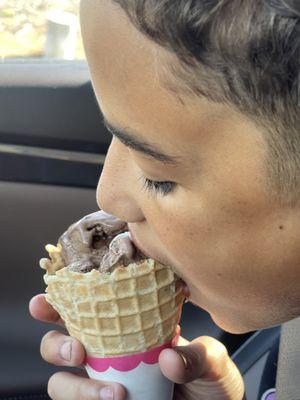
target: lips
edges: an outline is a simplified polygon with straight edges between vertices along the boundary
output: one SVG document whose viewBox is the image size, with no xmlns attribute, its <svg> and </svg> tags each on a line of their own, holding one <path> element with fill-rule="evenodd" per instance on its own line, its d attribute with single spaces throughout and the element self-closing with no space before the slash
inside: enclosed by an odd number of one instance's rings
<svg viewBox="0 0 300 400">
<path fill-rule="evenodd" d="M 144 248 L 137 239 L 134 233 L 130 227 L 128 227 L 130 235 L 131 240 L 137 249 L 139 250 L 145 255 L 150 258 L 153 258 Z"/>
<path fill-rule="evenodd" d="M 139 249 L 142 253 L 148 257 L 156 260 L 160 262 L 165 265 L 168 265 L 169 263 L 164 262 L 159 259 L 159 257 L 153 256 L 152 256 L 150 252 L 147 251 L 141 243 L 140 243 L 132 229 L 128 226 L 129 231 L 131 239 L 131 240 L 137 249 Z M 181 279 L 183 283 L 183 289 L 185 297 L 187 298 L 190 296 L 190 292 L 188 286 L 177 271 L 177 269 L 173 268 L 176 273 Z"/>
<path fill-rule="evenodd" d="M 128 227 L 128 228 L 130 235 L 132 241 L 136 248 L 140 250 L 146 257 L 151 258 L 158 261 L 159 262 L 164 265 L 168 265 L 171 266 L 169 262 L 161 257 L 157 255 L 150 250 L 150 251 L 144 246 L 138 238 L 136 234 L 133 229 L 129 226 Z"/>
</svg>

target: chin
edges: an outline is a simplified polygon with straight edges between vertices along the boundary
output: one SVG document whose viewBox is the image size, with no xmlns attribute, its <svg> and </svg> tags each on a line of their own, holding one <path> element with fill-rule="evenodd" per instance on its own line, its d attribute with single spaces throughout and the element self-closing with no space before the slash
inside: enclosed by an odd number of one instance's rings
<svg viewBox="0 0 300 400">
<path fill-rule="evenodd" d="M 254 330 L 254 328 L 252 328 L 244 326 L 240 323 L 236 323 L 228 321 L 226 321 L 223 319 L 219 318 L 213 314 L 210 314 L 211 317 L 215 324 L 220 328 L 226 332 L 230 333 L 231 334 L 243 334 L 248 333 Z"/>
</svg>

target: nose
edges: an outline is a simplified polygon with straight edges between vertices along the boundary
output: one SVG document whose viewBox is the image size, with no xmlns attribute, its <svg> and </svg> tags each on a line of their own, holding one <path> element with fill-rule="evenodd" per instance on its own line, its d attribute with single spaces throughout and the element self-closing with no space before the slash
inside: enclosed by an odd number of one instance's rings
<svg viewBox="0 0 300 400">
<path fill-rule="evenodd" d="M 127 148 L 114 137 L 109 148 L 97 188 L 97 202 L 99 207 L 106 212 L 115 216 L 127 222 L 133 223 L 136 222 L 140 222 L 144 220 L 143 214 L 137 202 L 137 190 L 135 190 L 136 185 L 134 181 L 133 167 Z"/>
</svg>

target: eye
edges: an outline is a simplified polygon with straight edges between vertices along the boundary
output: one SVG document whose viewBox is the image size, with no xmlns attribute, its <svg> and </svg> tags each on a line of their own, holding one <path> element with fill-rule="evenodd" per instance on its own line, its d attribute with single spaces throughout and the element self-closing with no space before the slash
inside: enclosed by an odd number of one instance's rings
<svg viewBox="0 0 300 400">
<path fill-rule="evenodd" d="M 157 193 L 159 193 L 165 196 L 166 195 L 170 194 L 174 189 L 176 185 L 176 183 L 175 182 L 165 181 L 156 181 L 143 177 L 140 178 L 143 180 L 143 188 L 149 191 L 153 191 Z"/>
</svg>

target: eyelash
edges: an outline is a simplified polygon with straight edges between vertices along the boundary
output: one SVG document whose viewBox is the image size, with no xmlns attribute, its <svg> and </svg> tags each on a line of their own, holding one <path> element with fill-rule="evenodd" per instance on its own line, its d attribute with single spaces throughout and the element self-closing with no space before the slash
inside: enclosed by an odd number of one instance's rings
<svg viewBox="0 0 300 400">
<path fill-rule="evenodd" d="M 174 189 L 176 185 L 176 183 L 175 182 L 165 181 L 157 181 L 151 180 L 142 176 L 141 178 L 143 181 L 143 187 L 145 190 L 152 191 L 159 193 L 165 196 L 171 193 Z"/>
</svg>

